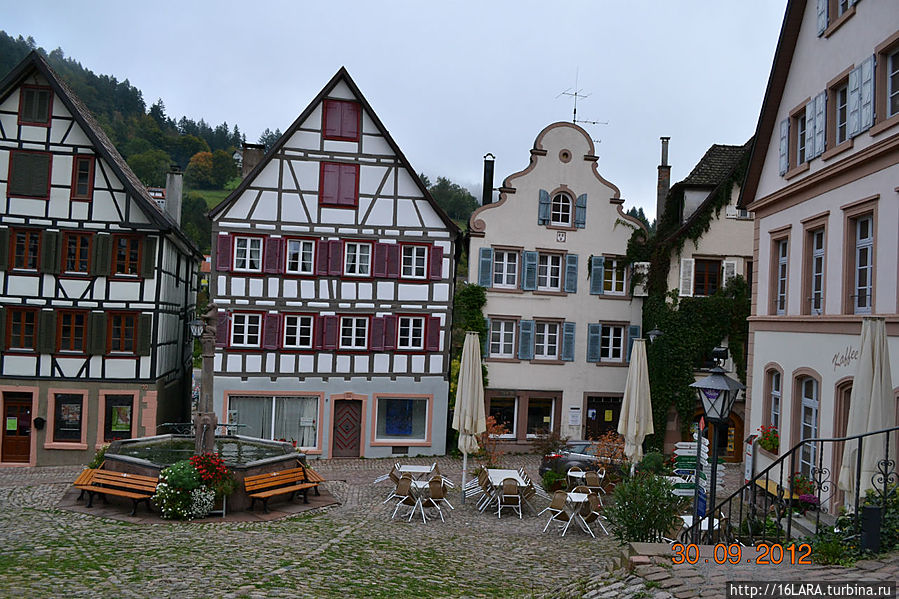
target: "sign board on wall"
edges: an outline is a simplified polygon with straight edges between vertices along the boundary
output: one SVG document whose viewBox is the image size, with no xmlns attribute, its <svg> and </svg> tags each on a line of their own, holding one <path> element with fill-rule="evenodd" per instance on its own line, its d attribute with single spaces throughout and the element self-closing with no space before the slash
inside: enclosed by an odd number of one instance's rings
<svg viewBox="0 0 899 599">
<path fill-rule="evenodd" d="M 581 407 L 577 407 L 571 406 L 568 414 L 569 426 L 581 426 L 582 418 Z"/>
</svg>

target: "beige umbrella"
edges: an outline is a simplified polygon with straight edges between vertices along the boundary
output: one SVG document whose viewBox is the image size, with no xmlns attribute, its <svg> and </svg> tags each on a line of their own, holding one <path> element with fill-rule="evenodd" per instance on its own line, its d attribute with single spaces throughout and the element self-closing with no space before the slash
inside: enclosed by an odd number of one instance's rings
<svg viewBox="0 0 899 599">
<path fill-rule="evenodd" d="M 633 465 L 643 457 L 642 444 L 646 436 L 654 433 L 650 388 L 646 355 L 645 340 L 639 338 L 634 340 L 631 352 L 631 357 L 617 431 L 624 437 L 625 443 L 624 454 Z"/>
<path fill-rule="evenodd" d="M 846 433 L 847 437 L 892 427 L 896 420 L 896 407 L 893 392 L 885 322 L 884 318 L 868 317 L 863 319 L 857 372 L 853 380 Z M 885 458 L 883 438 L 869 438 L 863 440 L 859 490 L 860 494 L 873 487 L 872 479 L 877 472 L 877 463 Z M 837 487 L 853 495 L 857 476 L 858 454 L 858 440 L 845 441 Z"/>
<path fill-rule="evenodd" d="M 468 453 L 475 453 L 479 450 L 478 435 L 486 431 L 486 419 L 484 405 L 484 395 L 479 336 L 478 333 L 469 331 L 466 335 L 462 352 L 456 394 L 456 401 L 452 427 L 459 432 L 458 447 L 463 453 L 462 484 L 464 501 L 464 490 L 466 481 Z"/>
</svg>

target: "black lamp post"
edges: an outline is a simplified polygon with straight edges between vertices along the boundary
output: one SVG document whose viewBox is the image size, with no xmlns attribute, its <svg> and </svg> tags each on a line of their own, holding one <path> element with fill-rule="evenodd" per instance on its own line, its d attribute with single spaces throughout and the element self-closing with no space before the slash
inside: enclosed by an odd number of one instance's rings
<svg viewBox="0 0 899 599">
<path fill-rule="evenodd" d="M 712 353 L 712 357 L 716 360 L 716 366 L 710 370 L 710 375 L 690 385 L 697 389 L 707 418 L 714 426 L 711 459 L 711 474 L 707 514 L 711 512 L 713 522 L 714 516 L 716 494 L 718 459 L 718 449 L 720 429 L 727 425 L 728 418 L 739 391 L 744 390 L 746 386 L 727 376 L 720 363 L 727 358 L 727 348 L 715 348 Z M 699 470 L 697 465 L 697 483 L 699 480 Z"/>
<path fill-rule="evenodd" d="M 216 327 L 217 309 L 215 305 L 210 304 L 205 314 L 189 323 L 190 330 L 195 339 L 200 339 L 202 348 L 201 389 L 197 409 L 197 413 L 194 419 L 195 437 L 195 451 L 197 455 L 214 452 L 215 432 L 217 425 L 217 419 L 213 409 L 212 395 L 213 389 L 213 364 L 216 333 Z"/>
</svg>

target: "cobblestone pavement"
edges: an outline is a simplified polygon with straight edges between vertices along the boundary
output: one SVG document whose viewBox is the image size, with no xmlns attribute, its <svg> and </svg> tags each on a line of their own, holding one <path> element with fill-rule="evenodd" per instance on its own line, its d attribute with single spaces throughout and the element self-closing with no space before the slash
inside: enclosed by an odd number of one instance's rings
<svg viewBox="0 0 899 599">
<path fill-rule="evenodd" d="M 56 505 L 76 477 L 78 467 L 0 469 L 0 596 L 5 597 L 275 597 L 524 597 L 547 594 L 577 578 L 592 577 L 618 566 L 622 549 L 609 536 L 593 539 L 577 529 L 564 536 L 541 532 L 545 517 L 504 515 L 501 520 L 459 502 L 458 490 L 449 498 L 457 509 L 447 514 L 446 523 L 390 520 L 392 508 L 381 503 L 389 491 L 388 484 L 373 485 L 371 480 L 390 469 L 390 460 L 333 460 L 316 463 L 315 467 L 328 481 L 326 487 L 342 505 L 272 522 L 131 524 L 58 509 Z M 440 470 L 459 484 L 461 476 L 460 460 L 437 457 Z M 536 478 L 538 461 L 537 456 L 505 456 L 508 466 L 523 466 Z M 418 457 L 403 462 L 431 463 Z"/>
</svg>

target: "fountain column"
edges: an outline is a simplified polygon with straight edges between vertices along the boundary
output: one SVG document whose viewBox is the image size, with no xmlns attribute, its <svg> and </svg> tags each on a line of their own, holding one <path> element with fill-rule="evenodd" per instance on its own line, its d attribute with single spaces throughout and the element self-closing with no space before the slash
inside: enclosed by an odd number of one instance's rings
<svg viewBox="0 0 899 599">
<path fill-rule="evenodd" d="M 210 453 L 215 452 L 215 430 L 217 426 L 217 417 L 213 408 L 213 365 L 217 326 L 217 307 L 213 304 L 209 304 L 207 312 L 203 315 L 204 327 L 201 339 L 202 352 L 201 387 L 197 413 L 194 420 L 195 434 L 195 454 Z"/>
</svg>

